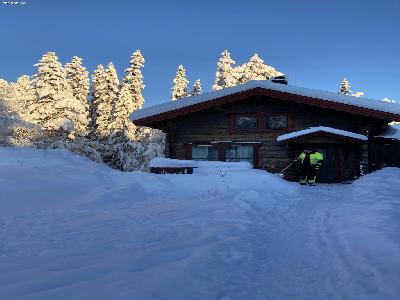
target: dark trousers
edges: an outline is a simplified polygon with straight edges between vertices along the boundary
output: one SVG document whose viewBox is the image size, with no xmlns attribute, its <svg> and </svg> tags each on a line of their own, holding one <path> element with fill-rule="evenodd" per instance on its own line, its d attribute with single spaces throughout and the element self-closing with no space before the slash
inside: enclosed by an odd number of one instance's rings
<svg viewBox="0 0 400 300">
<path fill-rule="evenodd" d="M 314 165 L 302 165 L 300 177 L 300 183 L 306 183 L 307 181 L 310 183 L 314 183 L 317 172 L 316 166 Z"/>
</svg>

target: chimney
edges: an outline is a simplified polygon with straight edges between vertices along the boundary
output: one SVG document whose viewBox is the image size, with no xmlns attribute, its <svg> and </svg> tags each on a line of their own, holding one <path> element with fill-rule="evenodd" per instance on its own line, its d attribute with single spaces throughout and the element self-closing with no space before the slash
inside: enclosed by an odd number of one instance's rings
<svg viewBox="0 0 400 300">
<path fill-rule="evenodd" d="M 279 76 L 271 77 L 270 80 L 271 82 L 283 84 L 287 85 L 288 83 L 288 81 L 285 75 L 283 75 Z"/>
</svg>

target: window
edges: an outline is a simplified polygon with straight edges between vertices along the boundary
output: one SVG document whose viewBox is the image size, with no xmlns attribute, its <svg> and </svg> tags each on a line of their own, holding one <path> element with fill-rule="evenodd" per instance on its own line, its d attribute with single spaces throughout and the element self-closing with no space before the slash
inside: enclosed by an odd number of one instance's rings
<svg viewBox="0 0 400 300">
<path fill-rule="evenodd" d="M 235 121 L 235 128 L 238 129 L 256 129 L 257 127 L 257 116 L 255 115 L 242 115 L 240 116 L 236 116 Z"/>
<path fill-rule="evenodd" d="M 217 161 L 218 159 L 218 151 L 217 146 L 205 145 L 193 145 L 192 148 L 192 160 L 203 161 Z"/>
<path fill-rule="evenodd" d="M 230 145 L 225 147 L 225 157 L 226 161 L 236 162 L 240 161 L 244 161 L 249 162 L 253 165 L 253 146 L 251 145 Z"/>
<path fill-rule="evenodd" d="M 287 129 L 288 127 L 288 119 L 287 115 L 266 115 L 265 118 L 265 128 L 270 129 Z"/>
</svg>

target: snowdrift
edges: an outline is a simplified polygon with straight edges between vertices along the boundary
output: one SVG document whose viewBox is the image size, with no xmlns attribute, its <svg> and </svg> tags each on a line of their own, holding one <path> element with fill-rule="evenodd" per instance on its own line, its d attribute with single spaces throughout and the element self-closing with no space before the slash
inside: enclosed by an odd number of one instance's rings
<svg viewBox="0 0 400 300">
<path fill-rule="evenodd" d="M 0 148 L 0 295 L 2 299 L 228 299 L 395 299 L 400 293 L 400 217 L 400 169 L 389 168 L 366 176 L 351 185 L 321 185 L 314 187 L 303 187 L 284 181 L 277 176 L 262 171 L 250 169 L 243 164 L 200 163 L 193 175 L 159 175 L 137 172 L 128 173 L 118 172 L 62 150 L 45 150 Z"/>
</svg>

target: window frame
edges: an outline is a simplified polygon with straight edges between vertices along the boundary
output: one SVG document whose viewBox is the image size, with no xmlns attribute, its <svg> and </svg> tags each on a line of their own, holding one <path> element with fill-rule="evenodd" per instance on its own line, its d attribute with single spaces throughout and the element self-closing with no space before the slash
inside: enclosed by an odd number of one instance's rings
<svg viewBox="0 0 400 300">
<path fill-rule="evenodd" d="M 228 121 L 229 119 L 229 133 L 241 133 L 250 132 L 248 133 L 257 132 L 288 132 L 292 131 L 292 113 L 288 112 L 252 112 L 248 113 L 239 113 L 229 114 Z M 271 128 L 266 128 L 265 119 L 267 115 L 283 115 L 287 117 L 287 128 L 279 128 L 275 129 Z M 255 116 L 257 121 L 257 127 L 255 128 L 239 129 L 235 127 L 236 123 L 236 118 L 240 116 Z"/>
<path fill-rule="evenodd" d="M 218 157 L 217 161 L 226 161 L 225 152 L 226 147 L 229 146 L 233 145 L 237 146 L 240 145 L 245 145 L 252 146 L 253 148 L 253 168 L 257 169 L 259 166 L 259 148 L 261 144 L 261 142 L 190 142 L 188 143 L 184 143 L 183 146 L 185 155 L 185 159 L 192 160 L 192 148 L 193 146 L 204 145 L 217 146 L 218 152 Z"/>
<path fill-rule="evenodd" d="M 243 132 L 248 131 L 256 131 L 259 127 L 259 114 L 257 113 L 240 113 L 236 114 L 231 114 L 229 117 L 229 126 L 232 132 L 233 131 Z M 236 119 L 239 117 L 243 117 L 241 116 L 250 117 L 255 117 L 256 119 L 256 127 L 254 128 L 236 128 Z"/>
<path fill-rule="evenodd" d="M 268 131 L 288 131 L 291 127 L 291 114 L 286 112 L 264 112 L 260 113 L 261 117 L 260 118 L 261 122 L 260 129 Z M 266 125 L 265 120 L 267 116 L 286 116 L 287 120 L 287 127 L 283 128 L 267 128 Z"/>
</svg>

